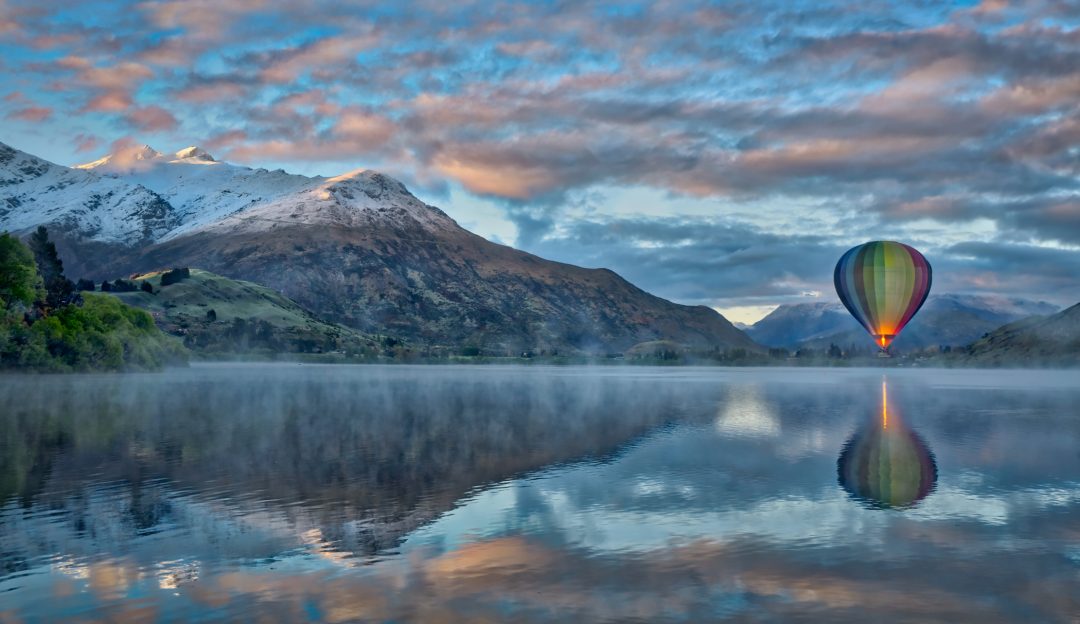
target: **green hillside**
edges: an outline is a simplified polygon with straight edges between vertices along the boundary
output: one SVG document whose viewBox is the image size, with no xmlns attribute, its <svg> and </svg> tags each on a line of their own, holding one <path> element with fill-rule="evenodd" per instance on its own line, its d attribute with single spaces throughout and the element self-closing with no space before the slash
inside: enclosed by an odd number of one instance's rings
<svg viewBox="0 0 1080 624">
<path fill-rule="evenodd" d="M 128 281 L 138 289 L 130 292 L 110 292 L 125 303 L 148 311 L 163 330 L 183 338 L 185 346 L 195 351 L 211 354 L 256 353 L 339 353 L 357 357 L 371 357 L 383 354 L 394 355 L 402 346 L 394 339 L 367 334 L 319 320 L 288 298 L 268 288 L 249 282 L 226 278 L 207 271 L 192 268 L 185 277 L 182 272 L 156 272 L 136 276 Z M 142 290 L 143 283 L 151 284 L 152 292 Z"/>
<path fill-rule="evenodd" d="M 28 372 L 114 371 L 159 369 L 168 364 L 180 364 L 186 362 L 187 354 L 176 339 L 161 333 L 148 313 L 106 296 L 76 292 L 74 284 L 64 276 L 63 265 L 44 227 L 29 238 L 29 245 L 6 233 L 0 234 L 0 370 Z"/>
</svg>

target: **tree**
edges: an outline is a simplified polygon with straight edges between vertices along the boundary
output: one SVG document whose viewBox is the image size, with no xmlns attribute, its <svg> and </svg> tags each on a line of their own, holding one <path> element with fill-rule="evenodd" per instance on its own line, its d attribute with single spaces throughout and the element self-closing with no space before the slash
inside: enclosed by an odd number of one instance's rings
<svg viewBox="0 0 1080 624">
<path fill-rule="evenodd" d="M 190 269 L 185 267 L 183 268 L 174 268 L 171 270 L 164 272 L 161 277 L 161 285 L 162 287 L 174 284 L 190 277 Z"/>
<path fill-rule="evenodd" d="M 0 309 L 10 309 L 17 304 L 28 307 L 45 297 L 44 285 L 36 269 L 33 254 L 19 239 L 8 234 L 0 234 Z"/>
<path fill-rule="evenodd" d="M 141 286 L 141 290 L 148 293 L 153 294 L 153 287 L 149 281 L 142 281 Z"/>
<path fill-rule="evenodd" d="M 111 292 L 133 292 L 139 289 L 133 281 L 131 281 L 118 278 L 111 284 Z"/>
<path fill-rule="evenodd" d="M 29 246 L 46 289 L 45 304 L 46 309 L 55 309 L 73 302 L 76 297 L 75 285 L 64 276 L 62 262 L 58 254 L 54 243 L 50 241 L 47 230 L 45 226 L 39 226 L 29 239 Z"/>
<path fill-rule="evenodd" d="M 91 292 L 95 290 L 95 285 L 92 280 L 84 279 L 79 279 L 76 284 L 76 289 L 80 292 Z"/>
</svg>

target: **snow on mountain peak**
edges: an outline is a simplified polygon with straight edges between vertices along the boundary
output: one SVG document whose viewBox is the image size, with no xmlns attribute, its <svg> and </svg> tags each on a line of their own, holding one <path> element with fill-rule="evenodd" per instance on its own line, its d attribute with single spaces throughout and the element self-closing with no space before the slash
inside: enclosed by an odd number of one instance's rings
<svg viewBox="0 0 1080 624">
<path fill-rule="evenodd" d="M 190 146 L 178 151 L 173 155 L 176 160 L 189 160 L 208 162 L 216 162 L 216 160 L 205 150 L 197 146 Z"/>
<path fill-rule="evenodd" d="M 125 172 L 135 169 L 145 169 L 147 165 L 155 165 L 161 162 L 172 162 L 183 161 L 187 163 L 217 163 L 216 159 L 203 148 L 196 146 L 190 146 L 180 150 L 169 156 L 158 151 L 147 145 L 133 145 L 120 147 L 117 151 L 91 162 L 73 166 L 78 169 L 100 169 L 113 172 Z"/>
<path fill-rule="evenodd" d="M 326 179 L 327 183 L 330 184 L 344 181 L 357 178 L 369 171 L 365 168 L 360 168 L 332 177 Z"/>
<path fill-rule="evenodd" d="M 143 186 L 129 183 L 115 176 L 104 176 L 95 171 L 60 166 L 0 143 L 0 184 L 3 188 L 4 209 L 0 211 L 0 229 L 19 233 L 26 232 L 39 225 L 46 224 L 64 233 L 77 232 L 82 237 L 90 240 L 128 245 L 141 243 L 161 237 L 177 225 L 172 208 L 164 198 Z M 139 150 L 144 157 L 153 158 L 149 150 Z M 106 156 L 102 164 L 109 162 L 110 158 Z"/>
<path fill-rule="evenodd" d="M 320 189 L 320 199 L 330 199 L 338 191 L 346 189 L 358 189 L 374 200 L 393 195 L 402 196 L 406 198 L 414 198 L 403 183 L 387 175 L 377 171 L 361 168 L 333 177 L 326 179 Z M 345 196 L 350 197 L 346 192 Z"/>
<path fill-rule="evenodd" d="M 206 229 L 253 230 L 279 227 L 284 224 L 371 228 L 376 225 L 400 228 L 420 227 L 439 230 L 457 226 L 445 213 L 420 201 L 399 181 L 375 170 L 359 169 L 334 177 L 313 177 L 239 166 L 216 160 L 205 150 L 194 145 L 166 155 L 130 141 L 117 144 L 108 156 L 70 169 L 29 157 L 0 155 L 0 165 L 17 157 L 38 162 L 39 176 L 58 177 L 68 190 L 64 193 L 41 192 L 52 183 L 26 185 L 19 197 L 35 198 L 35 211 L 21 213 L 17 224 L 11 215 L 0 219 L 0 228 L 19 229 L 37 223 L 55 223 L 66 218 L 72 228 L 95 240 L 126 243 L 143 237 L 122 223 L 132 212 L 146 213 L 146 235 L 160 242 Z M 120 198 L 129 194 L 140 200 L 134 203 Z"/>
<path fill-rule="evenodd" d="M 89 163 L 74 165 L 75 169 L 100 169 L 104 171 L 119 172 L 143 169 L 151 165 L 153 161 L 161 159 L 164 155 L 146 144 L 139 145 L 131 144 L 119 147 L 116 151 Z"/>
</svg>

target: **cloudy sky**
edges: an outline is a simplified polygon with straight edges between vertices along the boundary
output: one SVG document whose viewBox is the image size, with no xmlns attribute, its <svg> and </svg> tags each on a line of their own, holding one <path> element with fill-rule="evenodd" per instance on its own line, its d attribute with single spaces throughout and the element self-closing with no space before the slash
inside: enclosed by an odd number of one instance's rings
<svg viewBox="0 0 1080 624">
<path fill-rule="evenodd" d="M 0 141 L 65 165 L 94 160 L 118 141 L 138 140 L 165 152 L 196 144 L 231 162 L 328 176 L 361 166 L 386 170 L 476 233 L 553 259 L 614 269 L 647 290 L 677 301 L 715 306 L 734 320 L 753 320 L 778 303 L 832 298 L 831 269 L 843 249 L 870 239 L 898 239 L 921 248 L 935 267 L 935 291 L 1001 293 L 1070 304 L 1080 298 L 1080 0 L 941 2 L 744 0 L 712 3 L 672 2 L 342 2 L 338 0 L 174 0 L 126 1 L 0 0 Z"/>
</svg>

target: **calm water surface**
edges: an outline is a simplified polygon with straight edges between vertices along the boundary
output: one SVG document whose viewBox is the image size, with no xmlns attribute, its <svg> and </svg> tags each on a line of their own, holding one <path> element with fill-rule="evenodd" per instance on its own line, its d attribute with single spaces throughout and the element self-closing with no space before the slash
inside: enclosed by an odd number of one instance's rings
<svg viewBox="0 0 1080 624">
<path fill-rule="evenodd" d="M 921 371 L 639 368 L 204 365 L 158 375 L 0 377 L 0 621 L 253 621 L 494 622 L 786 620 L 873 621 L 1080 621 L 1080 373 L 1044 371 Z"/>
</svg>

